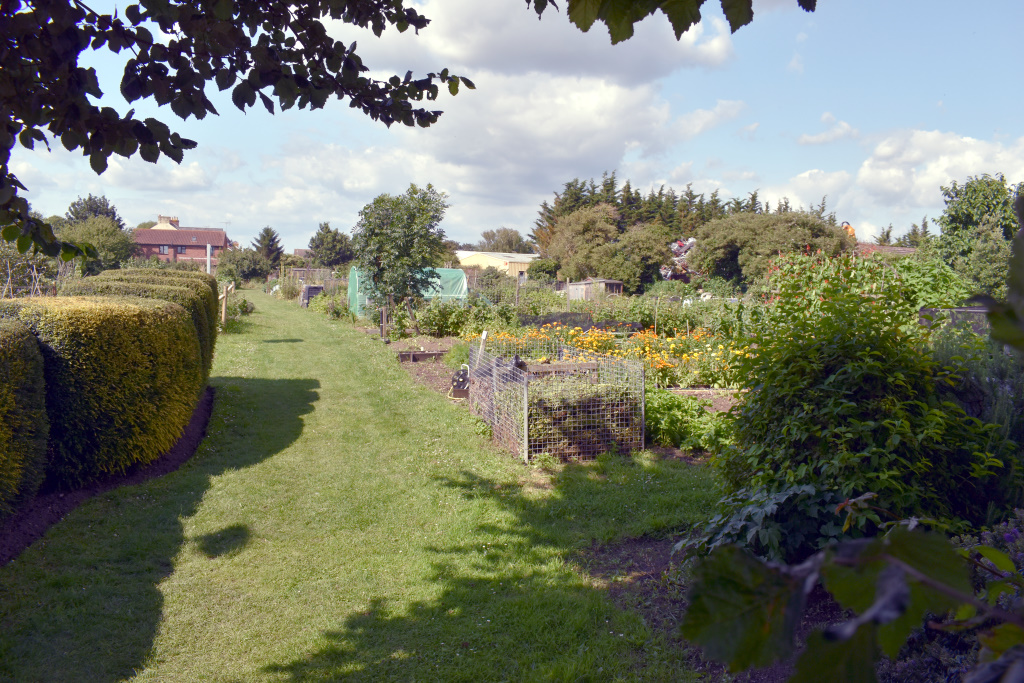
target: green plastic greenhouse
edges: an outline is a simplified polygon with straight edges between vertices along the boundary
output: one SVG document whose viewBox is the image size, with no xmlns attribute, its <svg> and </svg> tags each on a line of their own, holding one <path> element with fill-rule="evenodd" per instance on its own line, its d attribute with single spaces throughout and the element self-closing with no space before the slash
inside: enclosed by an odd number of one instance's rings
<svg viewBox="0 0 1024 683">
<path fill-rule="evenodd" d="M 433 289 L 425 294 L 424 298 L 429 301 L 435 299 L 439 299 L 443 301 L 465 301 L 468 296 L 468 286 L 465 272 L 461 269 L 439 268 L 426 269 L 435 274 Z M 361 317 L 368 306 L 364 283 L 365 276 L 357 268 L 352 267 L 349 275 L 348 290 L 349 310 Z"/>
</svg>

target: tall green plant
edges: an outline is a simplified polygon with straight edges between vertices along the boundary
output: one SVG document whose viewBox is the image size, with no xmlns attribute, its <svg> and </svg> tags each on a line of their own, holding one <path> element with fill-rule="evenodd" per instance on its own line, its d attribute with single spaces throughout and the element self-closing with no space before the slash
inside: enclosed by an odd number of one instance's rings
<svg viewBox="0 0 1024 683">
<path fill-rule="evenodd" d="M 832 258 L 805 255 L 782 258 L 772 267 L 776 300 L 759 321 L 752 340 L 756 353 L 738 358 L 738 376 L 745 379 L 743 400 L 735 409 L 737 443 L 717 460 L 730 490 L 757 486 L 770 490 L 807 482 L 852 497 L 869 491 L 877 493 L 882 507 L 902 516 L 923 515 L 980 524 L 990 519 L 991 511 L 1005 509 L 1019 496 L 1021 478 L 1006 443 L 996 433 L 996 427 L 966 416 L 960 406 L 940 400 L 937 383 L 953 380 L 930 358 L 926 329 L 919 326 L 903 285 L 882 263 L 849 255 Z"/>
</svg>

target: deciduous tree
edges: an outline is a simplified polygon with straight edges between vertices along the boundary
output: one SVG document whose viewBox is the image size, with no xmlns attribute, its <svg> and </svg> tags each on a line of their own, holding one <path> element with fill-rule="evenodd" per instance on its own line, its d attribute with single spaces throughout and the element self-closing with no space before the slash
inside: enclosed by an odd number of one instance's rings
<svg viewBox="0 0 1024 683">
<path fill-rule="evenodd" d="M 94 258 L 85 258 L 85 271 L 92 274 L 117 267 L 136 253 L 137 245 L 130 233 L 120 229 L 113 219 L 107 215 L 95 215 L 82 220 L 66 224 L 60 231 L 60 239 L 80 243 L 88 243 L 94 246 L 98 256 Z"/>
<path fill-rule="evenodd" d="M 379 302 L 421 297 L 434 286 L 434 278 L 427 269 L 436 264 L 445 254 L 445 236 L 440 224 L 449 205 L 446 194 L 438 191 L 428 184 L 424 189 L 412 184 L 402 195 L 381 194 L 359 211 L 359 220 L 353 230 L 353 243 L 358 267 L 364 274 L 368 287 L 368 296 Z"/>
<path fill-rule="evenodd" d="M 309 247 L 313 261 L 317 266 L 332 268 L 339 266 L 352 260 L 354 256 L 351 239 L 348 235 L 330 227 L 328 222 L 321 222 L 318 230 L 310 240 Z"/>
<path fill-rule="evenodd" d="M 511 228 L 502 227 L 495 230 L 486 230 L 481 235 L 481 240 L 476 246 L 477 250 L 488 252 L 517 253 L 534 253 L 534 246 L 516 230 Z"/>
<path fill-rule="evenodd" d="M 86 198 L 78 197 L 69 207 L 64 219 L 69 223 L 84 221 L 95 216 L 105 216 L 111 219 L 121 231 L 125 229 L 125 223 L 119 215 L 115 206 L 103 195 L 95 196 L 90 193 Z"/>
</svg>

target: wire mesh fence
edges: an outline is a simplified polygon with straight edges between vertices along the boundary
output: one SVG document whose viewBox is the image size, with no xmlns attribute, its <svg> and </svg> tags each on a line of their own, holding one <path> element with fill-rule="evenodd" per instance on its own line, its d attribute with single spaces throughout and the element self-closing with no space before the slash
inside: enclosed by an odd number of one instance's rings
<svg viewBox="0 0 1024 683">
<path fill-rule="evenodd" d="M 471 410 L 491 426 L 494 440 L 501 446 L 527 460 L 544 453 L 563 460 L 590 459 L 604 452 L 628 453 L 644 447 L 644 385 L 643 366 L 639 362 L 587 352 L 549 340 L 517 344 L 514 348 L 507 344 L 497 344 L 487 350 L 471 348 L 469 362 L 469 401 Z"/>
</svg>

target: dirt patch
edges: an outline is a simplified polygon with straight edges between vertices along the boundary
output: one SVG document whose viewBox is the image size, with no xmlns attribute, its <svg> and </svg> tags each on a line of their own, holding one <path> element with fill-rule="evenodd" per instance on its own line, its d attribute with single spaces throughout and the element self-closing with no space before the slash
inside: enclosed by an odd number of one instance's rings
<svg viewBox="0 0 1024 683">
<path fill-rule="evenodd" d="M 615 604 L 623 609 L 638 612 L 652 629 L 663 631 L 690 653 L 688 659 L 691 668 L 708 674 L 712 680 L 725 678 L 725 667 L 704 659 L 697 648 L 688 645 L 678 637 L 678 630 L 686 605 L 686 589 L 676 565 L 680 558 L 671 553 L 677 539 L 657 539 L 645 537 L 602 546 L 596 544 L 572 557 L 572 561 L 591 578 L 595 587 L 606 591 Z M 809 595 L 803 619 L 797 633 L 797 645 L 801 646 L 812 631 L 837 623 L 849 617 L 819 585 Z M 783 683 L 793 674 L 795 658 L 769 667 L 736 674 L 730 679 L 735 683 Z"/>
<path fill-rule="evenodd" d="M 687 389 L 669 389 L 673 393 L 682 396 L 693 397 L 711 401 L 710 412 L 726 412 L 738 402 L 737 392 L 733 390 L 723 389 L 699 388 L 689 388 Z"/>
<path fill-rule="evenodd" d="M 444 363 L 442 358 L 432 360 L 413 362 L 401 362 L 402 366 L 416 382 L 447 397 L 452 385 L 451 381 L 455 370 Z M 453 337 L 436 338 L 425 336 L 418 336 L 392 342 L 389 346 L 390 350 L 396 353 L 406 351 L 439 352 L 448 352 L 460 339 Z M 464 399 L 450 399 L 456 402 L 463 403 Z"/>
<path fill-rule="evenodd" d="M 92 497 L 122 486 L 135 485 L 176 470 L 194 454 L 205 435 L 214 402 L 214 388 L 207 387 L 180 439 L 169 451 L 148 465 L 134 469 L 123 475 L 110 478 L 86 488 L 68 492 L 55 492 L 45 493 L 36 497 L 0 526 L 0 567 L 14 558 L 74 509 Z"/>
</svg>

